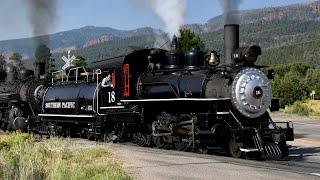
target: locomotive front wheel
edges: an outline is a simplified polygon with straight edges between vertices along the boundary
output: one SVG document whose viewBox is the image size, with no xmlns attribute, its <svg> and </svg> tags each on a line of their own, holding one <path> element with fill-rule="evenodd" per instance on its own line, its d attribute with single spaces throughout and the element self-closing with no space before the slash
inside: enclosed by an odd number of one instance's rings
<svg viewBox="0 0 320 180">
<path fill-rule="evenodd" d="M 164 137 L 156 136 L 158 137 L 154 137 L 153 140 L 153 141 L 156 147 L 161 149 L 166 147 L 166 146 L 165 138 Z"/>
<path fill-rule="evenodd" d="M 245 154 L 240 150 L 241 146 L 241 143 L 234 142 L 233 140 L 230 140 L 228 150 L 229 148 L 229 153 L 232 157 L 237 158 L 239 158 L 243 156 Z"/>
<path fill-rule="evenodd" d="M 141 133 L 137 133 L 133 135 L 133 139 L 134 143 L 138 145 L 139 146 L 143 146 L 141 147 L 146 146 L 147 146 L 148 142 L 148 138 L 146 134 Z"/>
<path fill-rule="evenodd" d="M 181 137 L 177 136 L 179 137 L 173 137 L 172 142 L 173 140 L 172 144 L 175 149 L 181 151 L 186 151 L 190 146 L 191 142 L 187 141 L 186 141 Z"/>
</svg>

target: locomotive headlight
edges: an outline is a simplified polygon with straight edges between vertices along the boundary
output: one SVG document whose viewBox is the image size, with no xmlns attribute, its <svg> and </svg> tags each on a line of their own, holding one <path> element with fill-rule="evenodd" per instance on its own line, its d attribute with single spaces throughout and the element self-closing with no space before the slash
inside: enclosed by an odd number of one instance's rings
<svg viewBox="0 0 320 180">
<path fill-rule="evenodd" d="M 253 91 L 253 97 L 257 98 L 255 99 L 260 99 L 263 95 L 263 91 L 261 87 L 260 86 L 256 86 Z"/>
<path fill-rule="evenodd" d="M 261 55 L 261 48 L 259 46 L 255 45 L 254 46 L 242 47 L 238 48 L 233 55 L 233 58 L 238 62 L 243 62 L 247 64 L 254 64 L 256 61 L 259 55 Z"/>
<path fill-rule="evenodd" d="M 266 75 L 259 70 L 254 68 L 246 68 L 236 75 L 233 82 L 232 87 L 232 102 L 235 108 L 243 115 L 250 118 L 255 118 L 260 116 L 266 112 L 270 105 L 272 97 L 271 86 Z"/>
</svg>

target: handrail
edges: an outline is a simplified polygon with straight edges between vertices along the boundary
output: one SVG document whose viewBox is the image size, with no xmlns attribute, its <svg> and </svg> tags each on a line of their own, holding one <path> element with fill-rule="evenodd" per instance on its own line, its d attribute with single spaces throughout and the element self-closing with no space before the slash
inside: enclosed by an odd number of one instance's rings
<svg viewBox="0 0 320 180">
<path fill-rule="evenodd" d="M 78 83 L 78 79 L 79 69 L 83 69 L 86 74 L 86 78 L 88 83 L 88 76 L 90 75 L 88 75 L 86 70 L 84 66 L 80 66 L 80 67 L 71 68 L 68 72 L 67 77 L 67 83 L 69 79 L 69 77 L 71 72 L 75 70 L 76 71 L 75 75 L 76 73 L 76 83 Z"/>
<path fill-rule="evenodd" d="M 58 71 L 52 72 L 51 83 L 54 84 L 55 75 L 60 73 L 61 78 L 61 82 L 64 82 L 63 73 L 64 71 L 65 73 L 65 70 L 62 70 Z"/>
<path fill-rule="evenodd" d="M 52 78 L 51 83 L 54 84 L 55 76 L 58 74 L 60 74 L 61 77 L 61 82 L 69 82 L 70 73 L 73 71 L 75 71 L 75 82 L 78 83 L 79 69 L 81 69 L 85 72 L 83 73 L 86 77 L 86 82 L 89 82 L 89 74 L 84 66 L 79 66 L 81 67 L 75 67 L 68 70 L 68 73 L 66 73 L 66 70 L 63 70 L 52 72 Z M 65 81 L 64 79 L 64 72 L 67 76 Z M 101 69 L 100 72 L 101 74 Z M 94 73 L 93 76 L 94 78 Z M 59 79 L 60 79 L 60 78 L 56 78 Z"/>
<path fill-rule="evenodd" d="M 97 83 L 97 87 L 99 83 L 99 75 L 103 74 L 102 73 L 101 69 L 96 69 L 94 74 L 97 75 L 96 79 Z"/>
</svg>

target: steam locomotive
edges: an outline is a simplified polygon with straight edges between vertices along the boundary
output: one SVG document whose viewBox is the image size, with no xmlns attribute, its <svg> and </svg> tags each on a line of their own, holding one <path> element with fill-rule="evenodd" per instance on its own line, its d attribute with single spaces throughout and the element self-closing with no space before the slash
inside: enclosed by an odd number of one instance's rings
<svg viewBox="0 0 320 180">
<path fill-rule="evenodd" d="M 36 65 L 36 69 L 35 74 L 32 70 L 28 70 L 24 68 L 19 69 L 12 65 L 8 65 L 5 71 L 1 71 L 0 82 L 0 126 L 2 130 L 20 130 L 27 131 L 29 123 L 28 122 L 30 119 L 35 118 L 37 114 L 41 112 L 41 104 L 46 87 L 44 81 L 45 77 L 44 76 L 45 66 L 45 62 L 37 62 Z"/>
<path fill-rule="evenodd" d="M 259 70 L 262 66 L 254 65 L 261 52 L 260 46 L 239 47 L 239 25 L 225 25 L 224 31 L 225 37 L 225 65 L 219 65 L 220 61 L 219 55 L 214 50 L 208 55 L 198 49 L 193 49 L 187 52 L 182 52 L 178 38 L 174 37 L 172 42 L 170 51 L 154 48 L 137 50 L 124 56 L 94 62 L 90 71 L 82 67 L 70 68 L 65 76 L 63 71 L 53 72 L 51 82 L 45 81 L 20 80 L 20 90 L 28 82 L 28 88 L 20 94 L 20 98 L 13 100 L 12 95 L 6 99 L 13 103 L 6 104 L 1 110 L 3 115 L 18 107 L 25 109 L 23 113 L 13 116 L 15 120 L 5 120 L 13 125 L 20 124 L 14 121 L 22 122 L 23 127 L 33 132 L 53 135 L 80 136 L 92 139 L 108 141 L 132 141 L 141 146 L 155 146 L 159 148 L 173 148 L 179 150 L 193 150 L 203 152 L 211 150 L 225 150 L 233 157 L 253 156 L 257 158 L 272 159 L 279 159 L 288 155 L 288 148 L 285 142 L 294 140 L 292 122 L 273 122 L 267 110 L 275 111 L 279 109 L 278 100 L 272 97 L 271 87 L 269 81 L 273 76 L 273 72 L 269 71 L 267 76 Z M 6 90 L 0 95 L 1 99 L 10 90 Z M 15 95 L 19 94 L 16 87 Z"/>
</svg>

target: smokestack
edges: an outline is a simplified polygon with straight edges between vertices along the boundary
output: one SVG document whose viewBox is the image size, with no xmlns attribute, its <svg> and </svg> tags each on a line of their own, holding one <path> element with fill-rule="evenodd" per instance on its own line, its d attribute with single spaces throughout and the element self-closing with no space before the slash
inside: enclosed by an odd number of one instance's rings
<svg viewBox="0 0 320 180">
<path fill-rule="evenodd" d="M 45 71 L 46 62 L 50 60 L 51 55 L 50 50 L 46 45 L 42 44 L 40 44 L 36 49 L 35 54 L 36 60 L 35 75 L 36 79 L 40 80 L 45 78 L 46 70 Z"/>
<path fill-rule="evenodd" d="M 226 24 L 224 27 L 224 43 L 225 61 L 225 65 L 231 65 L 235 64 L 234 59 L 232 58 L 232 54 L 236 51 L 235 50 L 239 48 L 239 25 L 237 24 Z"/>
<path fill-rule="evenodd" d="M 46 63 L 41 61 L 37 61 L 36 63 L 35 72 L 35 76 L 37 80 L 40 80 L 45 78 L 45 67 Z"/>
<path fill-rule="evenodd" d="M 171 46 L 171 51 L 181 50 L 179 49 L 181 49 L 181 45 L 180 38 L 179 40 L 175 34 L 172 39 Z"/>
<path fill-rule="evenodd" d="M 165 65 L 164 69 L 171 69 L 182 68 L 184 61 L 184 55 L 181 50 L 181 43 L 178 37 L 174 35 L 172 39 L 171 46 L 171 50 L 167 52 L 166 51 Z"/>
<path fill-rule="evenodd" d="M 17 80 L 17 71 L 15 66 L 11 64 L 9 65 L 7 65 L 6 73 L 7 77 L 6 77 L 8 82 L 13 82 Z"/>
</svg>

